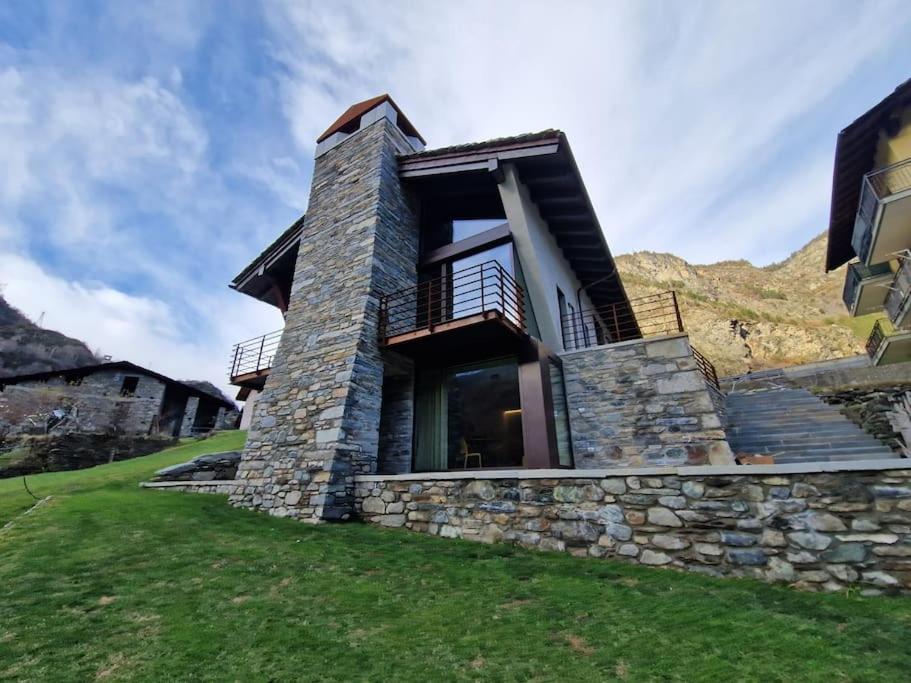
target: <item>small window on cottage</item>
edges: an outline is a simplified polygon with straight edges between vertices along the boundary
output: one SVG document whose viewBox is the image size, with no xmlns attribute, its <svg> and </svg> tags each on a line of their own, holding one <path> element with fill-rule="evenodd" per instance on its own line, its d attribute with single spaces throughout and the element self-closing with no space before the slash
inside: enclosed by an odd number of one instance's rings
<svg viewBox="0 0 911 683">
<path fill-rule="evenodd" d="M 134 396 L 138 385 L 139 377 L 125 377 L 121 388 L 120 395 L 123 396 Z"/>
</svg>

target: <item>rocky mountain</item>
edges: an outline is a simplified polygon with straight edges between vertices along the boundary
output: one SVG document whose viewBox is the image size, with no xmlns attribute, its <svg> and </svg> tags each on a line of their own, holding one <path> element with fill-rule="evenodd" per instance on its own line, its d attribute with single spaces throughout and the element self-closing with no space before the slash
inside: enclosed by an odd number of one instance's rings
<svg viewBox="0 0 911 683">
<path fill-rule="evenodd" d="M 0 377 L 40 372 L 92 364 L 98 362 L 91 350 L 82 342 L 55 331 L 42 328 L 32 322 L 0 296 Z"/>
<path fill-rule="evenodd" d="M 844 267 L 826 274 L 824 270 L 825 234 L 814 239 L 783 262 L 759 268 L 746 261 L 728 261 L 707 265 L 693 265 L 672 254 L 641 252 L 618 256 L 615 260 L 631 299 L 672 289 L 677 292 L 685 325 L 694 345 L 714 363 L 719 373 L 725 375 L 847 356 L 863 353 L 863 344 L 877 314 L 855 319 L 848 318 L 841 296 L 845 276 Z"/>
</svg>

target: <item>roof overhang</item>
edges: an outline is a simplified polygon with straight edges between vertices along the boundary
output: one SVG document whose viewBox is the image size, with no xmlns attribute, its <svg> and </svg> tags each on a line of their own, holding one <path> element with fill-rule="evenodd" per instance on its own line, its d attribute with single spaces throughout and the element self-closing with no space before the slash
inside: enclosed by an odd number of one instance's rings
<svg viewBox="0 0 911 683">
<path fill-rule="evenodd" d="M 596 307 L 618 304 L 629 307 L 628 298 L 565 134 L 559 131 L 549 130 L 538 133 L 429 151 L 400 157 L 400 177 L 414 183 L 428 182 L 449 174 L 468 174 L 487 173 L 498 176 L 504 163 L 513 164 L 566 258 Z"/>
<path fill-rule="evenodd" d="M 853 259 L 855 255 L 851 242 L 861 189 L 862 180 L 865 174 L 873 170 L 880 131 L 896 111 L 911 105 L 911 78 L 900 85 L 888 96 L 839 133 L 836 144 L 826 258 L 826 272 L 830 271 Z"/>
<path fill-rule="evenodd" d="M 230 282 L 229 287 L 237 291 L 275 306 L 282 310 L 286 310 L 305 217 L 301 217 L 271 244 L 239 274 Z"/>
</svg>

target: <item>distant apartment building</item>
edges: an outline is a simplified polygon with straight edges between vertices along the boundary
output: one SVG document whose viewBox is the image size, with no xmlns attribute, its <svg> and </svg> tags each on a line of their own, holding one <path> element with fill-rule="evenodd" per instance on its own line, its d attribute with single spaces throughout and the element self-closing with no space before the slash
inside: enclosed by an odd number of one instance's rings
<svg viewBox="0 0 911 683">
<path fill-rule="evenodd" d="M 836 148 L 826 264 L 827 271 L 848 263 L 843 300 L 852 316 L 883 314 L 875 322 L 867 342 L 867 350 L 875 365 L 911 361 L 911 213 L 911 80 L 909 80 L 839 133 Z"/>
<path fill-rule="evenodd" d="M 422 136 L 388 95 L 353 105 L 318 138 L 308 211 L 236 277 L 230 286 L 283 311 L 285 329 L 236 345 L 231 358 L 231 381 L 241 389 L 238 398 L 256 398 L 233 504 L 315 521 L 347 518 L 352 512 L 354 475 L 479 470 L 560 469 L 733 462 L 722 425 L 720 395 L 712 366 L 690 346 L 673 292 L 632 301 L 628 298 L 564 132 L 553 130 L 426 151 Z"/>
</svg>

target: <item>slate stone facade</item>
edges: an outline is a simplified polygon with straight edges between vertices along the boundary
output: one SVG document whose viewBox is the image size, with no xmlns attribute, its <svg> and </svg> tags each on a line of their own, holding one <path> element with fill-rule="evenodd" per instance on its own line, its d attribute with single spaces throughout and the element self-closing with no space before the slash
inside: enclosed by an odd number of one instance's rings
<svg viewBox="0 0 911 683">
<path fill-rule="evenodd" d="M 667 337 L 631 341 L 562 354 L 576 468 L 599 468 L 659 465 L 733 464 L 733 456 L 725 436 L 717 406 L 693 355 L 686 334 Z"/>
<path fill-rule="evenodd" d="M 348 518 L 353 512 L 353 474 L 376 472 L 384 365 L 377 338 L 378 293 L 394 291 L 417 283 L 418 231 L 413 212 L 399 179 L 396 154 L 411 150 L 401 131 L 385 117 L 356 132 L 316 160 L 308 208 L 303 229 L 284 332 L 265 388 L 259 396 L 238 477 L 247 485 L 230 499 L 234 505 L 263 509 L 276 516 L 292 516 L 311 521 Z"/>
</svg>

